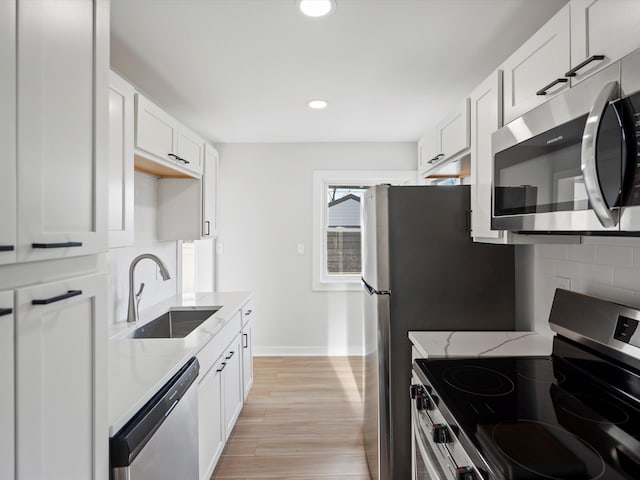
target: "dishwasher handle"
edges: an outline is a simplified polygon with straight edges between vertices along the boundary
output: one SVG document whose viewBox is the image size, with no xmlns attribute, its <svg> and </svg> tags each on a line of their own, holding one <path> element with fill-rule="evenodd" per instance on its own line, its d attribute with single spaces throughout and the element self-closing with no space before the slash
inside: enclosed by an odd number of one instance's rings
<svg viewBox="0 0 640 480">
<path fill-rule="evenodd" d="M 197 378 L 199 371 L 199 364 L 197 358 L 193 357 L 124 425 L 109 441 L 111 468 L 129 467 L 141 451 L 179 402 Z"/>
</svg>

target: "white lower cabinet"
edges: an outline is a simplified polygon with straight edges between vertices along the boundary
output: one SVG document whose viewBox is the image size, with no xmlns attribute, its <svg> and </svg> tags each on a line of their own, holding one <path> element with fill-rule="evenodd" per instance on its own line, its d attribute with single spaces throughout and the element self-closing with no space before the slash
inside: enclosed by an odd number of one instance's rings
<svg viewBox="0 0 640 480">
<path fill-rule="evenodd" d="M 201 480 L 206 480 L 210 478 L 225 444 L 225 434 L 222 416 L 222 372 L 221 368 L 222 358 L 220 358 L 202 377 L 198 384 L 198 407 L 199 429 L 199 476 Z"/>
<path fill-rule="evenodd" d="M 247 368 L 250 368 L 252 383 L 251 317 L 245 317 L 247 310 L 251 315 L 251 309 L 246 309 L 250 302 L 237 312 L 197 355 L 201 367 L 198 388 L 199 450 L 199 472 L 200 480 L 209 480 L 242 409 L 248 390 L 245 386 Z"/>
<path fill-rule="evenodd" d="M 14 377 L 14 295 L 13 291 L 2 291 L 0 295 L 0 381 L 2 385 L 0 392 L 0 479 L 15 479 L 15 465 L 14 460 L 15 446 L 14 441 L 15 437 L 14 416 L 14 388 L 15 384 Z"/>
<path fill-rule="evenodd" d="M 108 476 L 108 439 L 106 393 L 106 342 L 107 282 L 105 274 L 93 274 L 24 288 L 16 289 L 16 324 L 15 340 L 16 376 L 19 380 L 16 385 L 16 460 L 17 480 L 105 480 Z"/>
<path fill-rule="evenodd" d="M 243 392 L 243 397 L 246 402 L 251 387 L 253 383 L 253 363 L 252 340 L 252 322 L 250 321 L 245 325 L 243 326 L 241 334 L 242 338 L 242 370 Z"/>
<path fill-rule="evenodd" d="M 227 436 L 230 434 L 243 406 L 243 394 L 242 373 L 241 366 L 242 350 L 240 338 L 240 333 L 234 339 L 228 349 L 224 357 L 222 373 L 223 391 L 224 398 L 223 405 L 225 431 Z"/>
</svg>

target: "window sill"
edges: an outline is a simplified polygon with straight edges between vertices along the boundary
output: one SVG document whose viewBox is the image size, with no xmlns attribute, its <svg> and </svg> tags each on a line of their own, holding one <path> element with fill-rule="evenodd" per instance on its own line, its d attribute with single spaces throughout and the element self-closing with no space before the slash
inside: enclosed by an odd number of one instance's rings
<svg viewBox="0 0 640 480">
<path fill-rule="evenodd" d="M 313 282 L 312 291 L 362 291 L 363 289 L 361 281 L 359 279 L 356 281 L 325 281 L 327 282 L 315 281 Z"/>
</svg>

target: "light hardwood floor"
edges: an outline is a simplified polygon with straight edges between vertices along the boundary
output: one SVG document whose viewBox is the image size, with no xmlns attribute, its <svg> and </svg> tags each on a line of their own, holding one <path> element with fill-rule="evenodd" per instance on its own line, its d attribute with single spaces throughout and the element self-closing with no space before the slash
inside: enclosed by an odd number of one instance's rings
<svg viewBox="0 0 640 480">
<path fill-rule="evenodd" d="M 255 357 L 254 362 L 254 383 L 247 401 L 212 478 L 216 480 L 230 479 L 309 480 L 369 480 L 361 434 L 362 422 L 361 380 L 362 376 L 362 360 L 358 357 Z"/>
</svg>

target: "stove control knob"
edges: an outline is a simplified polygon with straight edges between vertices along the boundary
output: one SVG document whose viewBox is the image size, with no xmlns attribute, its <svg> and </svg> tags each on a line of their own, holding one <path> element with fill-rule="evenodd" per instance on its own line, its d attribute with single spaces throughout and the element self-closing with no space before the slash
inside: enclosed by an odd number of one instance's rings
<svg viewBox="0 0 640 480">
<path fill-rule="evenodd" d="M 428 396 L 426 396 L 422 397 L 416 398 L 416 408 L 418 411 L 425 410 L 433 410 L 433 404 Z"/>
<path fill-rule="evenodd" d="M 456 480 L 475 480 L 478 478 L 473 468 L 469 467 L 461 467 L 456 469 Z"/>
<path fill-rule="evenodd" d="M 436 443 L 449 443 L 453 440 L 449 429 L 447 425 L 441 424 L 434 424 L 432 433 L 433 435 L 433 441 Z"/>
<path fill-rule="evenodd" d="M 416 385 L 414 384 L 410 386 L 410 393 L 411 399 L 414 399 L 422 397 L 424 393 L 423 387 L 420 385 Z"/>
</svg>

